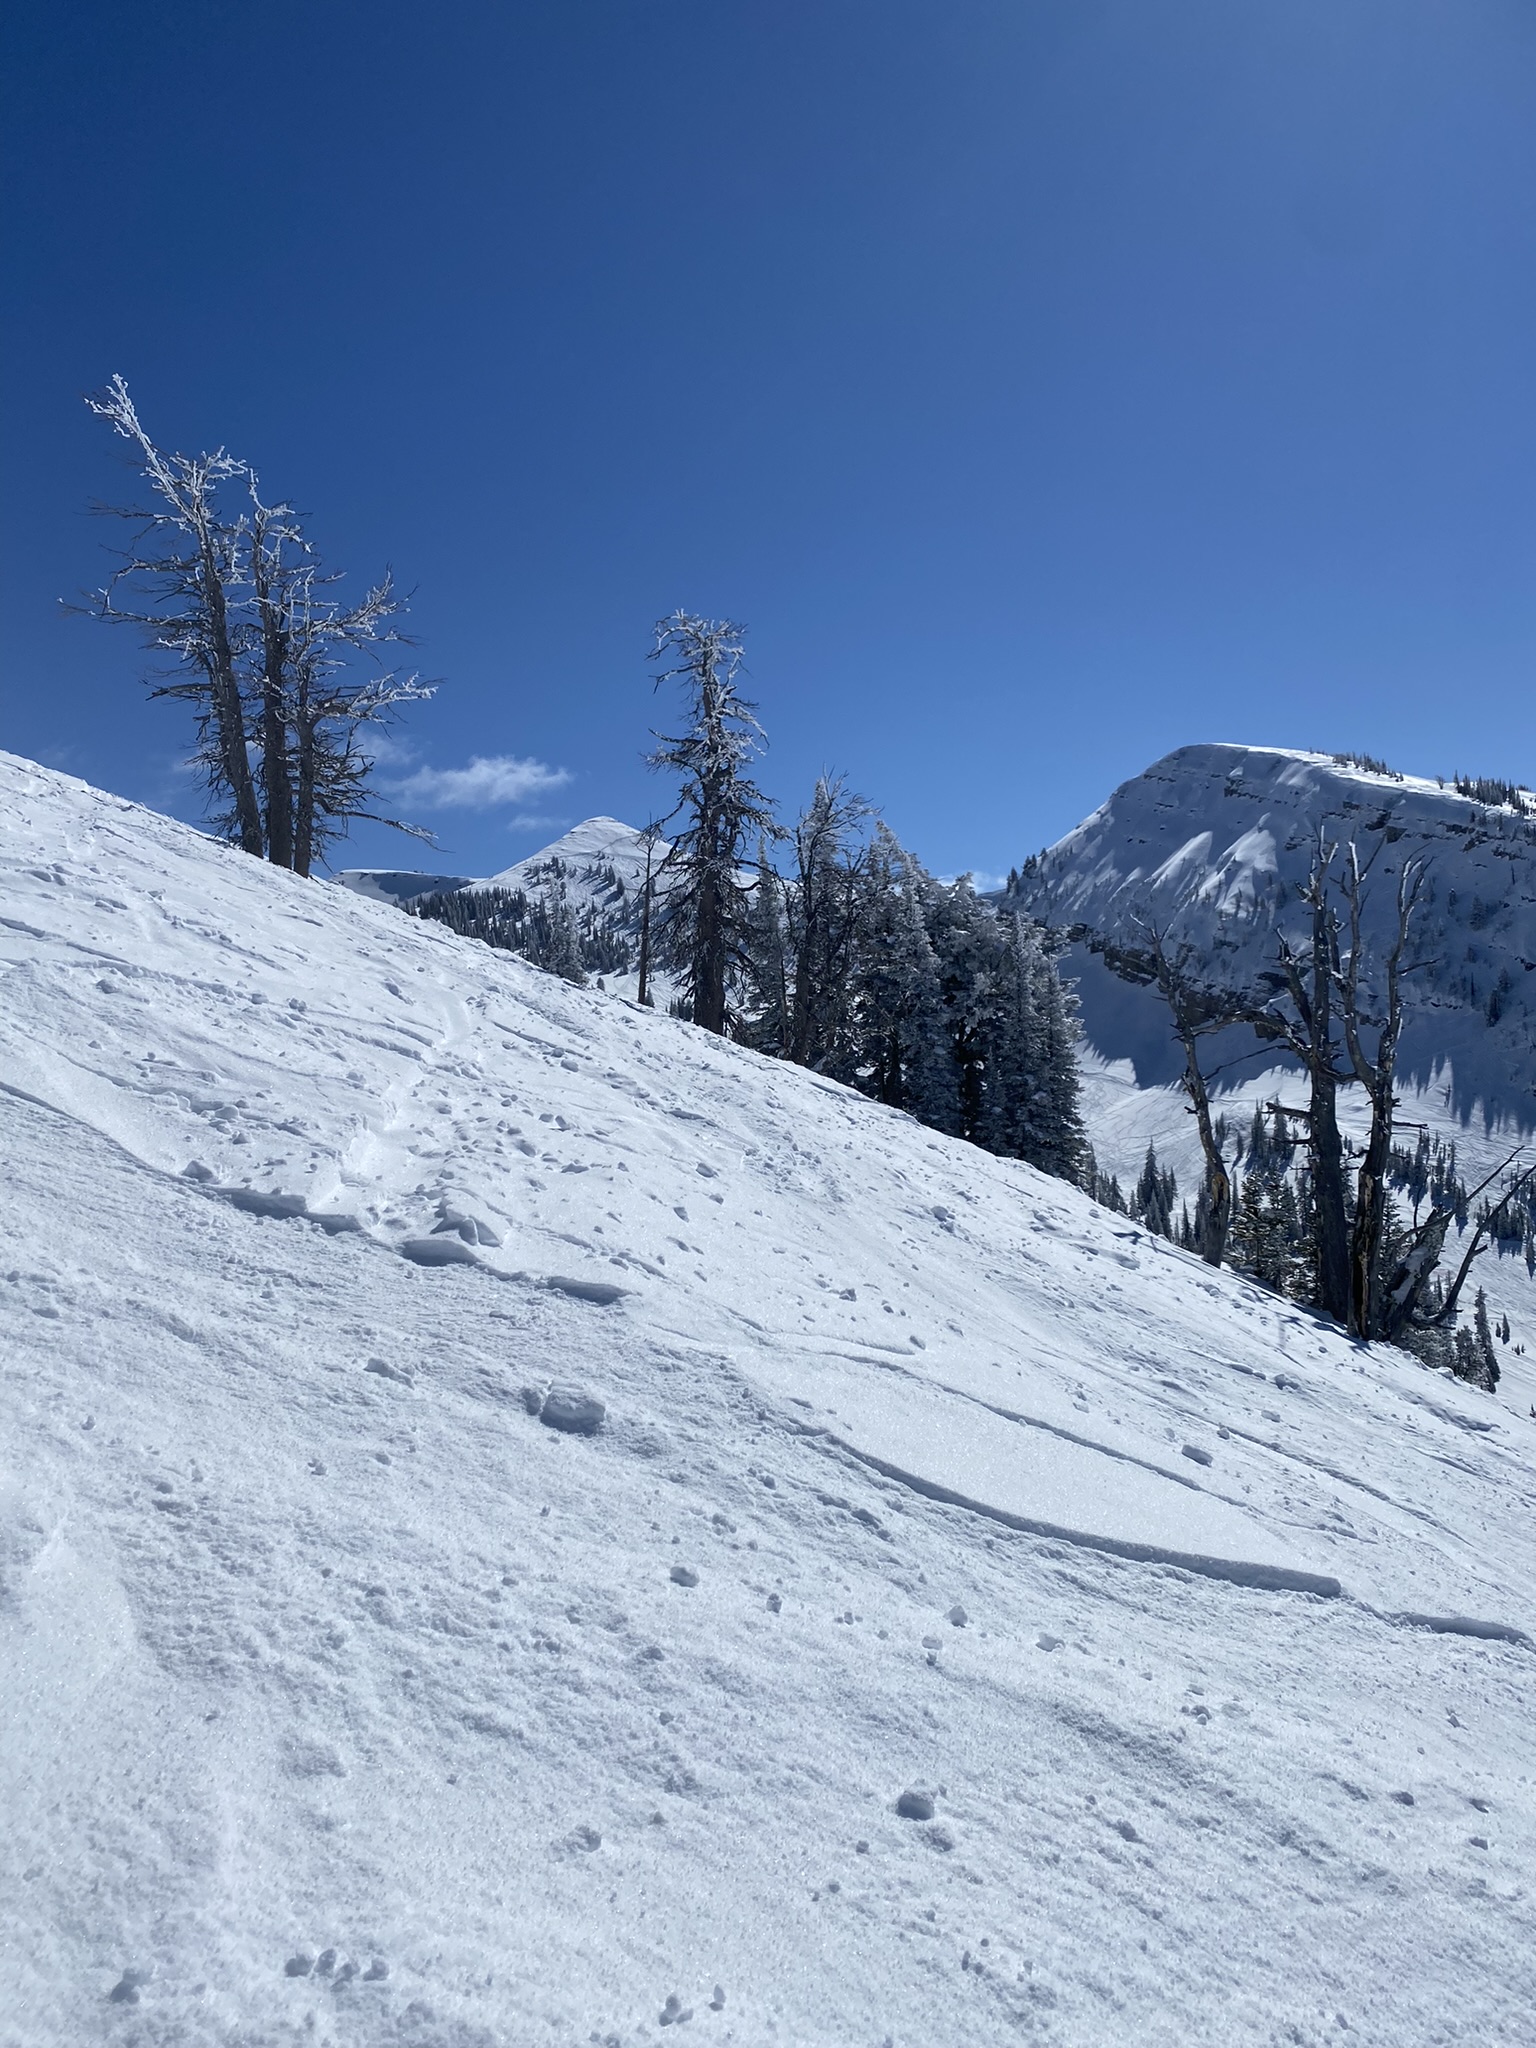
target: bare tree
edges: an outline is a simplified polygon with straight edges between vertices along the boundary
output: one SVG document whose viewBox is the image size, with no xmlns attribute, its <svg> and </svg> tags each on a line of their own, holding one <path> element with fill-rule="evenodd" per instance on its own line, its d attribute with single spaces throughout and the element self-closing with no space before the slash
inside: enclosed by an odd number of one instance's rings
<svg viewBox="0 0 1536 2048">
<path fill-rule="evenodd" d="M 693 1022 L 719 1035 L 728 1031 L 731 977 L 743 958 L 748 937 L 750 893 L 740 880 L 748 845 L 759 837 L 781 837 L 767 800 L 746 771 L 766 743 L 752 704 L 740 696 L 735 682 L 743 660 L 742 628 L 730 621 L 713 621 L 679 611 L 657 623 L 651 659 L 677 658 L 656 679 L 682 682 L 689 722 L 679 736 L 655 735 L 660 744 L 649 758 L 652 768 L 671 768 L 683 778 L 676 811 L 685 818 L 661 866 L 666 876 L 669 919 L 681 929 Z"/>
<path fill-rule="evenodd" d="M 324 571 L 291 506 L 264 504 L 254 470 L 222 451 L 192 458 L 160 452 L 142 427 L 121 376 L 87 404 L 135 446 L 161 505 L 146 512 L 108 507 L 141 527 L 112 582 L 88 606 L 93 615 L 135 625 L 154 647 L 175 655 L 174 677 L 153 692 L 193 702 L 197 706 L 199 755 L 212 791 L 228 803 L 227 830 L 246 851 L 303 874 L 352 819 L 369 818 L 426 840 L 431 835 L 375 810 L 374 761 L 363 742 L 369 729 L 383 728 L 401 707 L 434 694 L 416 675 L 388 673 L 358 678 L 349 670 L 353 656 L 406 640 L 395 622 L 404 609 L 388 574 L 350 608 L 332 594 L 340 576 Z M 249 496 L 249 511 L 229 518 L 218 508 L 219 487 L 239 482 Z M 141 609 L 124 610 L 117 593 L 126 585 L 140 593 Z"/>
<path fill-rule="evenodd" d="M 241 580 L 247 536 L 243 521 L 227 521 L 217 506 L 220 487 L 244 476 L 244 466 L 221 450 L 193 457 L 162 452 L 142 427 L 122 376 L 114 376 L 106 390 L 85 402 L 138 450 L 144 477 L 161 503 L 148 509 L 99 507 L 140 527 L 109 585 L 95 594 L 88 608 L 94 616 L 137 627 L 152 648 L 173 656 L 172 677 L 152 692 L 197 705 L 201 756 L 214 791 L 230 799 L 232 835 L 245 850 L 260 857 L 265 850 L 262 820 L 247 742 L 245 708 L 238 674 L 233 589 Z M 137 592 L 142 609 L 126 609 L 119 600 L 124 588 Z"/>
<path fill-rule="evenodd" d="M 1340 884 L 1348 915 L 1349 951 L 1341 982 L 1341 1009 L 1346 1045 L 1354 1077 L 1366 1090 L 1371 1106 L 1371 1125 L 1357 1180 L 1351 1239 L 1349 1328 L 1354 1335 L 1369 1339 L 1385 1335 L 1387 1313 L 1382 1266 L 1388 1199 L 1387 1177 L 1392 1151 L 1396 1065 L 1403 1021 L 1402 986 L 1404 975 L 1412 970 L 1404 958 L 1426 873 L 1423 862 L 1405 860 L 1397 880 L 1394 923 L 1380 968 L 1380 1013 L 1370 1015 L 1360 973 L 1366 952 L 1362 924 L 1368 873 L 1385 841 L 1378 841 L 1376 851 L 1363 864 L 1353 841 L 1347 850 Z M 1368 1054 L 1363 1033 L 1370 1028 L 1376 1032 L 1375 1051 Z"/>
<path fill-rule="evenodd" d="M 652 971 L 656 852 L 660 836 L 660 824 L 650 819 L 640 835 L 644 846 L 645 862 L 642 885 L 637 977 L 637 1001 L 641 1006 L 654 1007 L 649 985 Z"/>
<path fill-rule="evenodd" d="M 1166 1004 L 1185 1062 L 1181 1083 L 1196 1121 L 1204 1167 L 1204 1201 L 1198 1206 L 1201 1258 L 1213 1267 L 1223 1264 L 1232 1217 L 1232 1185 L 1212 1113 L 1207 1079 L 1198 1050 L 1200 1039 L 1250 1018 L 1251 1006 L 1240 998 L 1202 985 L 1191 969 L 1197 954 L 1192 940 L 1181 942 L 1170 958 L 1166 932 L 1149 920 L 1136 920 L 1144 944 L 1130 949 L 1099 940 L 1094 945 L 1120 978 L 1156 987 Z"/>
<path fill-rule="evenodd" d="M 1251 1017 L 1261 1037 L 1283 1042 L 1299 1061 L 1309 1080 L 1309 1106 L 1303 1117 L 1307 1126 L 1315 1217 L 1317 1306 L 1332 1319 L 1347 1326 L 1350 1316 L 1350 1264 L 1344 1148 L 1338 1120 L 1338 1090 L 1355 1077 L 1340 1066 L 1341 1050 L 1335 1036 L 1334 1003 L 1341 981 L 1339 946 L 1341 919 L 1330 897 L 1329 875 L 1339 849 L 1319 833 L 1307 879 L 1298 892 L 1311 911 L 1309 940 L 1299 947 L 1281 937 L 1278 968 L 1259 977 L 1270 998 Z"/>
<path fill-rule="evenodd" d="M 388 574 L 353 606 L 344 606 L 326 593 L 340 578 L 320 572 L 311 552 L 292 558 L 277 583 L 275 643 L 281 654 L 287 763 L 292 785 L 293 869 L 304 876 L 353 820 L 368 819 L 427 842 L 431 833 L 379 811 L 373 781 L 376 760 L 366 745 L 368 733 L 386 728 L 403 706 L 432 698 L 436 688 L 415 675 L 389 671 L 359 679 L 350 669 L 353 656 L 407 641 L 394 622 L 404 607 Z"/>
<path fill-rule="evenodd" d="M 259 640 L 259 728 L 261 748 L 261 780 L 268 860 L 289 870 L 295 866 L 295 821 L 289 729 L 292 712 L 293 664 L 292 600 L 295 582 L 309 572 L 309 550 L 288 506 L 268 507 L 261 502 L 255 476 L 247 474 L 250 499 L 250 571 Z"/>
<path fill-rule="evenodd" d="M 1449 1204 L 1432 1209 L 1428 1217 L 1414 1224 L 1391 1270 L 1380 1285 L 1379 1334 L 1388 1341 L 1397 1341 L 1409 1332 L 1450 1328 L 1456 1318 L 1463 1289 L 1475 1259 L 1486 1251 L 1500 1203 L 1515 1200 L 1536 1177 L 1535 1164 L 1510 1177 L 1496 1200 L 1487 1201 L 1476 1213 L 1473 1230 L 1450 1284 L 1426 1314 L 1425 1305 L 1455 1210 Z M 1513 1169 L 1522 1148 L 1517 1148 L 1466 1198 L 1473 1203 Z"/>
</svg>

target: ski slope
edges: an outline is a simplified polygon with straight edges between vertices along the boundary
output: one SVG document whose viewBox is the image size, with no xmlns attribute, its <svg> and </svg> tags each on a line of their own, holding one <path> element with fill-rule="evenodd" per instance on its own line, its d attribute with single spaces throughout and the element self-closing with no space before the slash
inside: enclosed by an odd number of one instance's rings
<svg viewBox="0 0 1536 2048">
<path fill-rule="evenodd" d="M 669 2041 L 674 2023 L 716 2042 L 808 2044 L 1526 2042 L 1536 1995 L 1530 1888 L 1536 1869 L 1536 1421 L 1391 1354 L 1371 1353 L 1016 1164 L 992 1159 L 856 1096 L 342 891 L 299 881 L 67 777 L 0 755 L 0 1076 L 6 1241 L 0 1289 L 0 2044 L 443 2044 Z M 595 1436 L 554 1430 L 536 1414 L 550 1388 L 579 1388 L 607 1410 Z"/>
</svg>

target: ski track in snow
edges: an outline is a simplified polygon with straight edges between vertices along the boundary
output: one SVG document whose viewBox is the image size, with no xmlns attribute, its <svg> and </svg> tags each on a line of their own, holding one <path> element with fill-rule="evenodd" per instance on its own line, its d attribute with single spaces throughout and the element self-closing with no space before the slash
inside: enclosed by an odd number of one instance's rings
<svg viewBox="0 0 1536 2048">
<path fill-rule="evenodd" d="M 279 874 L 80 783 L 0 754 L 0 1114 L 6 1139 L 0 1312 L 0 2044 L 661 2042 L 677 2019 L 720 2042 L 805 2044 L 1527 2042 L 1536 1993 L 1533 1932 L 1536 1424 L 1201 1265 L 1025 1168 L 976 1153 L 848 1093 L 345 894 Z M 523 1396 L 574 1382 L 607 1404 L 599 1436 L 546 1429 Z M 931 1820 L 897 1816 L 906 1789 L 933 1796 Z"/>
</svg>

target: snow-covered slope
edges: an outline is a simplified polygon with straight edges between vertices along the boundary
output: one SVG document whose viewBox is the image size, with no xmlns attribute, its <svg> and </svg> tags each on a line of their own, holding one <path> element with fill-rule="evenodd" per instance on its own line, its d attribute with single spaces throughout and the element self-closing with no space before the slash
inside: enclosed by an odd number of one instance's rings
<svg viewBox="0 0 1536 2048">
<path fill-rule="evenodd" d="M 334 877 L 335 883 L 372 900 L 402 905 L 419 895 L 474 886 L 474 878 L 455 875 L 438 875 L 416 870 L 347 869 L 338 871 Z"/>
<path fill-rule="evenodd" d="M 659 2042 L 672 2020 L 736 2044 L 1221 2043 L 1523 2041 L 1536 1991 L 1528 1900 L 1535 1867 L 1536 1421 L 1391 1356 L 1372 1355 L 1016 1165 L 987 1157 L 855 1096 L 337 890 L 301 883 L 70 779 L 0 755 L 0 1070 L 6 1237 L 0 1297 L 0 2043 Z M 607 1405 L 600 1435 L 559 1433 L 530 1412 L 552 1383 L 576 1383 Z M 897 1813 L 906 1791 L 933 1798 L 930 1820 Z"/>
</svg>

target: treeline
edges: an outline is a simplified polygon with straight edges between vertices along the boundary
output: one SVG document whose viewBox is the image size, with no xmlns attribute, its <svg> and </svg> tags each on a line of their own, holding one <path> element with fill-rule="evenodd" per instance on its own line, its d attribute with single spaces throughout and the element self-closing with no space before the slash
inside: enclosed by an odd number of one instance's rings
<svg viewBox="0 0 1536 2048">
<path fill-rule="evenodd" d="M 1064 1178 L 1076 1180 L 1084 1156 L 1072 1005 L 1057 971 L 1051 943 L 1041 926 L 982 902 L 967 877 L 941 884 L 836 782 L 823 780 L 791 834 L 795 857 L 783 875 L 759 856 L 740 966 L 735 1033 L 761 1051 L 823 1072 L 939 1130 Z"/>
<path fill-rule="evenodd" d="M 532 964 L 581 986 L 592 976 L 629 973 L 634 963 L 634 947 L 619 921 L 590 900 L 578 908 L 571 905 L 561 862 L 551 862 L 542 892 L 531 895 L 522 888 L 486 887 L 429 893 L 412 899 L 406 906 L 410 914 L 444 924 L 458 934 L 522 956 Z M 621 904 L 624 896 L 623 883 L 613 875 Z"/>
<path fill-rule="evenodd" d="M 430 834 L 378 813 L 369 740 L 404 706 L 433 694 L 414 674 L 356 671 L 357 658 L 406 641 L 398 622 L 405 609 L 388 574 L 351 605 L 335 594 L 340 575 L 327 569 L 291 505 L 265 503 L 255 469 L 221 449 L 192 457 L 164 452 L 143 428 L 122 378 L 115 376 L 107 390 L 86 403 L 135 449 L 150 496 L 146 505 L 96 507 L 136 529 L 111 581 L 75 610 L 136 630 L 161 663 L 151 694 L 191 705 L 196 728 L 195 757 L 206 781 L 215 828 L 249 853 L 305 875 L 355 819 L 373 819 L 426 840 Z"/>
</svg>

